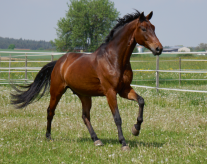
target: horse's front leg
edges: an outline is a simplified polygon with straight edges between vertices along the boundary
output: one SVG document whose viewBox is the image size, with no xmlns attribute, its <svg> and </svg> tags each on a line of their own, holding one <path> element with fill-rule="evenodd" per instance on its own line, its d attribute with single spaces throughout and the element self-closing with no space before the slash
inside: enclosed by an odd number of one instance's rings
<svg viewBox="0 0 207 164">
<path fill-rule="evenodd" d="M 133 125 L 135 126 L 132 127 L 132 134 L 136 136 L 138 136 L 141 128 L 141 125 L 143 121 L 143 115 L 144 103 L 144 99 L 136 93 L 132 87 L 130 86 L 128 86 L 119 93 L 120 96 L 127 99 L 137 101 L 139 105 L 139 111 L 137 119 L 137 123 Z"/>
<path fill-rule="evenodd" d="M 107 92 L 107 95 L 106 95 L 109 106 L 113 115 L 114 120 L 118 130 L 118 135 L 119 141 L 122 145 L 122 150 L 130 150 L 130 149 L 126 144 L 125 138 L 124 138 L 121 126 L 122 125 L 122 121 L 120 116 L 117 104 L 117 101 L 116 92 L 112 90 L 111 90 Z"/>
</svg>

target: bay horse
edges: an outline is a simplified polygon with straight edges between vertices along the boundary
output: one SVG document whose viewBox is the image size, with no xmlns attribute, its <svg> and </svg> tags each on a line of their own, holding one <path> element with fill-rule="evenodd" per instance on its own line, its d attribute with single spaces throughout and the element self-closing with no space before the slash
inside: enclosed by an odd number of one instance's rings
<svg viewBox="0 0 207 164">
<path fill-rule="evenodd" d="M 48 87 L 50 87 L 50 102 L 47 111 L 47 123 L 46 138 L 51 139 L 51 124 L 55 111 L 57 105 L 61 97 L 65 92 L 69 88 L 78 96 L 82 104 L 82 118 L 89 131 L 91 138 L 96 146 L 104 145 L 97 136 L 90 122 L 90 111 L 92 103 L 91 96 L 106 96 L 110 108 L 116 125 L 118 130 L 118 137 L 119 141 L 122 145 L 122 150 L 130 150 L 126 143 L 125 139 L 122 132 L 122 123 L 117 104 L 117 94 L 124 98 L 136 101 L 139 106 L 139 110 L 137 120 L 132 129 L 133 135 L 138 136 L 143 120 L 144 99 L 136 93 L 130 85 L 133 77 L 132 69 L 130 63 L 130 57 L 137 43 L 144 46 L 150 50 L 151 50 L 154 55 L 161 55 L 163 47 L 155 33 L 155 26 L 151 24 L 150 20 L 154 12 L 152 12 L 145 16 L 143 11 L 142 13 L 136 10 L 134 14 L 128 14 L 117 20 L 118 22 L 106 38 L 104 43 L 92 54 L 76 53 L 68 53 L 64 55 L 56 61 L 50 62 L 43 67 L 36 76 L 34 82 L 25 86 L 18 86 L 24 90 L 22 90 L 13 85 L 13 87 L 16 91 L 15 93 L 11 93 L 11 103 L 17 106 L 15 108 L 23 108 L 37 99 L 39 100 L 44 94 Z"/>
</svg>

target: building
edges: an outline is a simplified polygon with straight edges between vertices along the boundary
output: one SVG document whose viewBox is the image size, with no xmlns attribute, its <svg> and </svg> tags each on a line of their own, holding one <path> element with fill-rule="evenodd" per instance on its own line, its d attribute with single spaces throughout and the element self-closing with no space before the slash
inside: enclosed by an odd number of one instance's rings
<svg viewBox="0 0 207 164">
<path fill-rule="evenodd" d="M 176 47 L 171 47 L 165 48 L 164 47 L 163 52 L 190 52 L 190 49 L 186 47 L 174 46 Z"/>
<path fill-rule="evenodd" d="M 181 47 L 183 48 L 179 48 L 178 51 L 179 52 L 190 52 L 191 50 L 190 49 L 186 47 Z"/>
<path fill-rule="evenodd" d="M 178 52 L 179 47 L 167 47 L 169 48 L 165 48 L 164 47 L 163 52 Z"/>
<path fill-rule="evenodd" d="M 143 52 L 143 46 L 137 45 L 138 52 L 141 53 Z"/>
</svg>

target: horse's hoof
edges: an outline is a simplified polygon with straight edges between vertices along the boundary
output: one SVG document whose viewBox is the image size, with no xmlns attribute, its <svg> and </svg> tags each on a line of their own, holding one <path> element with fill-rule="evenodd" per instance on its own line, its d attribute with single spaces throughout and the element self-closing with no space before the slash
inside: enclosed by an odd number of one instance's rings
<svg viewBox="0 0 207 164">
<path fill-rule="evenodd" d="M 100 140 L 96 140 L 94 143 L 95 146 L 103 146 L 104 145 Z"/>
<path fill-rule="evenodd" d="M 47 133 L 46 132 L 46 137 L 48 141 L 52 141 L 51 134 Z"/>
<path fill-rule="evenodd" d="M 139 129 L 138 131 L 135 127 L 135 124 L 132 128 L 132 133 L 134 136 L 138 136 L 139 134 Z"/>
<path fill-rule="evenodd" d="M 129 146 L 125 145 L 127 146 L 122 146 L 121 149 L 123 151 L 130 151 L 130 150 Z"/>
</svg>

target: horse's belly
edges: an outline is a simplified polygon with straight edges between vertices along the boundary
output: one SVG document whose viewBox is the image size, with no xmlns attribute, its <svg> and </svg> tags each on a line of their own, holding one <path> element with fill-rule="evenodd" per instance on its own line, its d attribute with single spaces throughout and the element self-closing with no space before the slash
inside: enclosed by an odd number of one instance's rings
<svg viewBox="0 0 207 164">
<path fill-rule="evenodd" d="M 83 95 L 96 96 L 102 96 L 104 95 L 103 90 L 100 84 L 100 81 L 96 74 L 96 73 L 90 66 L 78 65 L 80 67 L 72 67 L 68 69 L 66 74 L 64 76 L 65 81 L 68 87 L 70 87 L 75 93 Z"/>
<path fill-rule="evenodd" d="M 98 96 L 102 96 L 103 95 L 103 91 L 101 86 L 100 83 L 99 79 L 98 79 L 91 77 L 85 77 L 84 74 L 80 74 L 78 75 L 74 75 L 70 77 L 66 80 L 67 85 L 75 92 L 82 95 Z"/>
<path fill-rule="evenodd" d="M 96 85 L 84 86 L 80 85 L 80 86 L 69 85 L 69 86 L 73 92 L 75 92 L 77 94 L 88 96 L 104 96 L 103 90 L 102 90 L 100 86 Z"/>
</svg>

